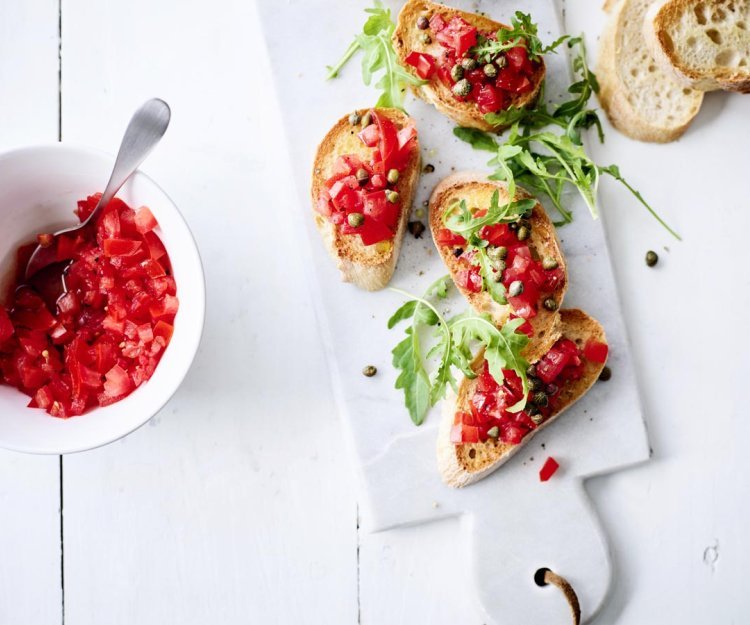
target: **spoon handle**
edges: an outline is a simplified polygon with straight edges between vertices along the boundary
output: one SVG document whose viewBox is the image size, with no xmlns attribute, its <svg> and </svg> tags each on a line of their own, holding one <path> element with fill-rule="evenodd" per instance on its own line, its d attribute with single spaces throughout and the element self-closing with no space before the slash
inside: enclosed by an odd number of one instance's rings
<svg viewBox="0 0 750 625">
<path fill-rule="evenodd" d="M 166 102 L 157 98 L 153 98 L 144 103 L 134 114 L 127 127 L 120 146 L 112 173 L 100 200 L 96 208 L 85 222 L 87 223 L 96 218 L 98 214 L 112 199 L 126 181 L 135 171 L 164 135 L 168 127 L 171 115 L 170 109 Z"/>
</svg>

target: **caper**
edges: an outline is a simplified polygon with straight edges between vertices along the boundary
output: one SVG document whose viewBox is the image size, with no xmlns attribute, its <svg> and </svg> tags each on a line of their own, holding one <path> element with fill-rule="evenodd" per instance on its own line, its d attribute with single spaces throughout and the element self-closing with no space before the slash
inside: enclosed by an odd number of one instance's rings
<svg viewBox="0 0 750 625">
<path fill-rule="evenodd" d="M 543 391 L 538 391 L 533 394 L 532 399 L 532 403 L 538 407 L 543 407 L 547 406 L 548 402 L 548 398 L 547 394 Z"/>
<path fill-rule="evenodd" d="M 452 91 L 454 95 L 462 97 L 467 96 L 471 92 L 472 86 L 470 82 L 466 79 L 461 79 L 453 86 Z"/>
<path fill-rule="evenodd" d="M 416 238 L 420 238 L 426 229 L 424 224 L 420 221 L 410 221 L 407 225 L 409 232 Z"/>
<path fill-rule="evenodd" d="M 535 425 L 540 425 L 544 420 L 544 415 L 537 411 L 535 414 L 531 415 L 530 416 Z"/>
<path fill-rule="evenodd" d="M 475 59 L 468 57 L 461 59 L 461 64 L 462 68 L 466 71 L 470 71 L 474 70 L 478 67 L 478 63 Z"/>
<path fill-rule="evenodd" d="M 529 415 L 533 419 L 534 415 L 538 415 L 539 413 L 539 408 L 532 403 L 527 403 L 524 409 L 524 412 Z"/>
<path fill-rule="evenodd" d="M 388 171 L 387 175 L 387 179 L 388 183 L 392 184 L 396 184 L 398 182 L 399 176 L 399 172 L 397 169 L 393 168 Z"/>
<path fill-rule="evenodd" d="M 350 213 L 347 218 L 347 220 L 350 226 L 355 228 L 361 226 L 364 222 L 364 215 L 361 213 Z"/>
<path fill-rule="evenodd" d="M 612 376 L 612 373 L 610 367 L 606 366 L 604 366 L 599 376 L 599 380 L 605 382 L 610 380 Z"/>
<path fill-rule="evenodd" d="M 425 30 L 430 27 L 429 26 L 429 19 L 424 15 L 420 15 L 418 19 L 417 20 L 417 28 L 421 30 Z"/>
<path fill-rule="evenodd" d="M 504 260 L 500 259 L 494 260 L 493 258 L 492 262 L 492 266 L 495 270 L 501 274 L 507 268 L 507 264 Z"/>
<path fill-rule="evenodd" d="M 483 66 L 483 73 L 489 78 L 495 78 L 498 73 L 497 67 L 493 63 L 488 63 Z"/>
<path fill-rule="evenodd" d="M 370 177 L 368 171 L 363 168 L 359 168 L 356 173 L 356 178 L 360 185 L 364 185 L 368 182 Z"/>
<path fill-rule="evenodd" d="M 527 367 L 526 373 L 527 377 L 531 378 L 537 376 L 537 371 L 536 366 L 532 364 Z"/>
<path fill-rule="evenodd" d="M 553 298 L 548 298 L 544 300 L 543 305 L 545 309 L 549 311 L 553 311 L 557 310 L 558 306 L 557 301 Z"/>
<path fill-rule="evenodd" d="M 423 168 L 423 173 L 432 173 L 436 170 L 433 164 L 427 163 Z"/>
<path fill-rule="evenodd" d="M 364 376 L 368 377 L 372 377 L 376 375 L 377 373 L 377 369 L 376 367 L 372 365 L 368 365 L 363 368 L 362 372 Z"/>
<path fill-rule="evenodd" d="M 502 273 L 502 271 L 498 272 L 496 272 L 492 277 L 493 281 L 497 283 L 501 283 L 503 278 Z"/>
<path fill-rule="evenodd" d="M 361 119 L 361 123 L 363 127 L 365 127 L 369 126 L 372 122 L 372 115 L 369 111 L 363 115 Z"/>
<path fill-rule="evenodd" d="M 519 228 L 519 224 L 517 222 L 513 222 L 508 224 L 508 227 L 511 231 L 516 232 L 518 229 Z"/>
<path fill-rule="evenodd" d="M 356 125 L 360 123 L 361 119 L 360 115 L 355 111 L 350 114 L 349 119 L 349 123 L 352 125 Z"/>
<path fill-rule="evenodd" d="M 424 33 L 420 33 L 420 40 L 423 44 L 428 45 L 432 43 L 432 40 L 430 36 L 427 32 L 422 32 Z"/>
<path fill-rule="evenodd" d="M 532 227 L 530 220 L 523 218 L 522 218 L 518 220 L 518 227 L 525 227 L 531 231 Z"/>
<path fill-rule="evenodd" d="M 558 262 L 555 258 L 551 257 L 545 257 L 542 262 L 543 269 L 548 270 L 552 270 L 558 268 Z"/>
<path fill-rule="evenodd" d="M 544 384 L 539 378 L 529 376 L 528 378 L 529 386 L 530 390 L 534 392 L 538 391 L 543 390 Z"/>
<path fill-rule="evenodd" d="M 530 235 L 530 233 L 529 229 L 525 226 L 520 226 L 517 232 L 517 236 L 519 241 L 523 241 L 527 239 Z"/>
<path fill-rule="evenodd" d="M 399 201 L 400 197 L 399 193 L 396 191 L 390 190 L 386 192 L 386 198 L 389 202 L 393 203 L 397 203 Z"/>
<path fill-rule="evenodd" d="M 511 283 L 509 287 L 508 292 L 511 297 L 517 297 L 521 295 L 524 290 L 523 284 L 520 280 L 516 280 Z"/>
<path fill-rule="evenodd" d="M 463 248 L 459 247 L 456 247 L 453 251 L 453 253 L 456 258 L 460 257 L 463 253 L 464 252 Z"/>
<path fill-rule="evenodd" d="M 649 250 L 646 254 L 645 258 L 647 266 L 652 267 L 656 265 L 658 261 L 658 256 L 655 251 Z"/>
<path fill-rule="evenodd" d="M 504 68 L 507 64 L 507 60 L 505 56 L 498 56 L 500 57 L 496 58 L 494 62 L 496 63 L 497 67 L 502 68 L 500 69 Z"/>
<path fill-rule="evenodd" d="M 450 74 L 453 81 L 457 82 L 461 80 L 464 76 L 464 71 L 463 67 L 459 64 L 455 64 L 451 69 Z"/>
<path fill-rule="evenodd" d="M 488 254 L 492 260 L 503 260 L 507 258 L 508 252 L 507 248 L 504 246 L 493 246 L 488 250 Z"/>
<path fill-rule="evenodd" d="M 496 426 L 494 426 L 487 431 L 487 435 L 492 438 L 498 438 L 499 434 L 499 428 Z"/>
</svg>

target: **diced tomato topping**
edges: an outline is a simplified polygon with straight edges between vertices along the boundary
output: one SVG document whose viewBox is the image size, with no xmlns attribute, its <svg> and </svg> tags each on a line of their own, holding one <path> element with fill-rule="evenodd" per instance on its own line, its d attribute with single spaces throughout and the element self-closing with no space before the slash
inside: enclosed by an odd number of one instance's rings
<svg viewBox="0 0 750 625">
<path fill-rule="evenodd" d="M 549 480 L 555 473 L 558 470 L 559 466 L 558 462 L 552 457 L 548 457 L 539 472 L 540 481 L 545 482 Z"/>
<path fill-rule="evenodd" d="M 418 76 L 423 79 L 427 79 L 431 78 L 435 71 L 435 57 L 427 53 L 411 52 L 406 58 L 406 63 L 412 66 L 416 69 Z"/>
<path fill-rule="evenodd" d="M 466 241 L 464 237 L 453 232 L 450 229 L 445 228 L 438 230 L 436 237 L 436 243 L 445 246 L 462 246 L 466 245 Z"/>
<path fill-rule="evenodd" d="M 31 397 L 29 406 L 42 409 L 59 418 L 67 418 L 81 414 L 91 407 L 108 405 L 117 401 L 150 378 L 172 336 L 174 321 L 179 305 L 168 256 L 160 239 L 153 231 L 157 223 L 149 209 L 141 208 L 137 213 L 116 197 L 109 204 L 99 218 L 76 237 L 63 235 L 55 239 L 57 257 L 71 261 L 66 270 L 67 292 L 58 299 L 53 314 L 33 285 L 21 284 L 15 291 L 8 311 L 0 307 L 0 383 L 14 386 Z M 78 203 L 77 214 L 86 220 L 101 196 L 94 195 Z M 21 259 L 27 246 L 23 246 L 17 255 Z"/>
<path fill-rule="evenodd" d="M 461 287 L 472 293 L 478 293 L 482 291 L 483 283 L 479 266 L 472 265 L 468 268 L 459 270 L 456 275 L 456 283 Z"/>
<path fill-rule="evenodd" d="M 447 26 L 436 32 L 436 38 L 439 43 L 445 47 L 452 49 L 459 58 L 465 55 L 469 49 L 477 44 L 478 30 L 459 16 L 451 18 Z"/>
<path fill-rule="evenodd" d="M 429 26 L 433 33 L 438 33 L 446 27 L 446 23 L 442 16 L 438 13 L 434 13 L 429 20 Z"/>
<path fill-rule="evenodd" d="M 609 349 L 607 344 L 605 343 L 590 339 L 586 343 L 583 349 L 583 353 L 586 359 L 598 363 L 605 363 L 607 359 Z"/>
<path fill-rule="evenodd" d="M 379 136 L 379 132 L 377 124 L 370 124 L 357 134 L 358 136 L 367 147 L 374 147 L 378 144 Z"/>
<path fill-rule="evenodd" d="M 479 236 L 483 239 L 487 241 L 492 245 L 499 246 L 505 246 L 517 242 L 517 238 L 513 232 L 509 229 L 508 224 L 502 223 L 492 225 L 484 226 L 480 229 Z"/>
</svg>

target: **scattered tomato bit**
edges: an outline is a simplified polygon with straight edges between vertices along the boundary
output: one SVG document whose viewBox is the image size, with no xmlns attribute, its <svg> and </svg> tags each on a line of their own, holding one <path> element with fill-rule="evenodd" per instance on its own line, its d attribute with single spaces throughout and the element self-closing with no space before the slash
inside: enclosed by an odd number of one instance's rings
<svg viewBox="0 0 750 625">
<path fill-rule="evenodd" d="M 558 470 L 559 466 L 558 462 L 552 457 L 548 457 L 539 472 L 540 481 L 545 482 L 549 480 L 555 473 Z"/>
</svg>

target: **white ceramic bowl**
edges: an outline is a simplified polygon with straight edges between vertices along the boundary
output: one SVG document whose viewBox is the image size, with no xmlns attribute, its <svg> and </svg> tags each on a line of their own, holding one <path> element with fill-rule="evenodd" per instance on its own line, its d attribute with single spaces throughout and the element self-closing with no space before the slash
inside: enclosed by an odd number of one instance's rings
<svg viewBox="0 0 750 625">
<path fill-rule="evenodd" d="M 171 342 L 151 379 L 125 399 L 107 407 L 93 409 L 84 415 L 67 419 L 54 418 L 41 410 L 27 408 L 30 399 L 14 388 L 0 384 L 0 446 L 17 451 L 54 454 L 80 451 L 100 446 L 121 438 L 144 424 L 163 407 L 179 387 L 190 367 L 199 346 L 205 317 L 205 288 L 203 271 L 197 247 L 190 231 L 179 211 L 167 195 L 147 176 L 138 171 L 117 195 L 132 207 L 149 206 L 160 225 L 159 233 L 168 251 L 174 271 L 180 305 Z M 37 232 L 52 231 L 77 223 L 73 212 L 77 201 L 92 193 L 103 190 L 114 162 L 114 157 L 96 151 L 56 144 L 49 146 L 32 147 L 0 154 L 0 274 L 3 278 L 0 292 L 5 294 L 18 245 L 33 239 Z"/>
</svg>

